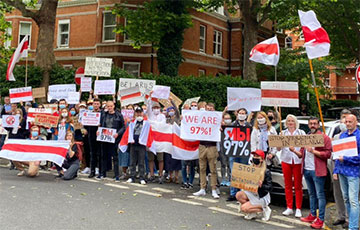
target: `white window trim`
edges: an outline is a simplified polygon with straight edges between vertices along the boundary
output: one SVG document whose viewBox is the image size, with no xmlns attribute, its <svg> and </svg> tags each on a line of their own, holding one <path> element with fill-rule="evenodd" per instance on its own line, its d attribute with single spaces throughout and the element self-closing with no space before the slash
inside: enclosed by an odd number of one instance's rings
<svg viewBox="0 0 360 230">
<path fill-rule="evenodd" d="M 206 75 L 206 70 L 204 69 L 198 69 L 198 76 L 201 76 Z"/>
<path fill-rule="evenodd" d="M 8 40 L 4 42 L 4 45 L 5 49 L 10 49 L 11 47 L 12 39 L 10 40 Z M 11 38 L 13 37 L 12 34 L 13 34 L 12 21 L 7 21 L 12 25 L 8 28 L 7 29 L 5 33 L 9 34 L 8 31 L 9 33 L 9 28 L 11 32 L 10 34 Z"/>
<path fill-rule="evenodd" d="M 126 36 L 126 34 L 122 35 L 124 36 L 123 40 L 124 38 L 124 43 L 130 43 L 133 41 L 131 39 L 127 39 Z M 124 19 L 124 26 L 125 28 L 127 24 L 127 20 L 125 17 Z"/>
<path fill-rule="evenodd" d="M 71 64 L 64 64 L 63 67 L 65 69 L 72 69 L 73 67 L 73 65 Z"/>
<path fill-rule="evenodd" d="M 21 43 L 20 38 L 21 24 L 30 24 L 30 35 L 29 33 L 30 39 L 28 45 L 29 50 L 31 47 L 32 31 L 32 22 L 26 21 L 20 21 L 19 23 L 19 27 L 18 40 L 18 44 L 20 44 Z"/>
<path fill-rule="evenodd" d="M 124 66 L 127 64 L 128 65 L 138 65 L 138 76 L 139 78 L 141 73 L 140 72 L 141 62 L 123 62 L 122 69 L 125 70 Z"/>
<path fill-rule="evenodd" d="M 58 31 L 57 42 L 57 46 L 61 48 L 68 48 L 69 46 L 70 40 L 70 19 L 65 19 L 63 20 L 59 20 L 58 23 Z M 68 28 L 68 44 L 66 45 L 61 45 L 60 42 L 61 41 L 60 26 L 62 24 L 67 24 L 69 25 Z"/>
<path fill-rule="evenodd" d="M 206 53 L 206 31 L 207 33 L 206 29 L 207 30 L 206 26 L 202 25 L 200 25 L 200 30 L 201 32 L 201 27 L 205 28 L 204 29 L 204 38 L 203 36 L 204 44 L 204 49 L 201 49 L 200 45 L 200 41 L 199 44 L 199 52 L 204 53 Z M 200 33 L 199 40 L 201 40 L 201 35 Z"/>
<path fill-rule="evenodd" d="M 105 14 L 110 13 L 112 12 L 110 11 L 103 11 L 103 17 L 102 32 L 102 42 L 115 42 L 116 40 L 116 32 L 115 35 L 115 39 L 109 40 L 105 40 Z M 116 16 L 115 18 L 115 28 L 116 26 Z"/>
<path fill-rule="evenodd" d="M 220 33 L 221 34 L 220 38 L 220 42 L 217 41 L 218 34 L 216 36 L 214 42 L 213 40 L 213 45 L 215 42 L 216 46 L 215 53 L 213 49 L 213 55 L 216 56 L 222 56 L 222 49 L 223 33 L 221 31 L 215 30 L 214 29 L 214 33 Z M 220 53 L 217 53 L 217 45 L 220 45 Z"/>
</svg>

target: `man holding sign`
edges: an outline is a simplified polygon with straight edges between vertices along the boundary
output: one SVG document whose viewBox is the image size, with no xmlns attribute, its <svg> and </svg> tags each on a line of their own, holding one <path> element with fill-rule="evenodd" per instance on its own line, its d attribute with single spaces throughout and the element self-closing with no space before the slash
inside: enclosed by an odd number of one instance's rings
<svg viewBox="0 0 360 230">
<path fill-rule="evenodd" d="M 359 202 L 358 198 L 359 190 L 360 164 L 360 156 L 358 155 L 360 151 L 360 132 L 357 126 L 358 123 L 357 118 L 354 114 L 350 114 L 346 116 L 345 121 L 347 131 L 340 135 L 340 139 L 343 139 L 351 137 L 356 137 L 356 149 L 352 150 L 357 152 L 354 157 L 350 151 L 349 155 L 351 156 L 343 155 L 339 156 L 335 163 L 334 174 L 333 176 L 334 180 L 340 180 L 341 189 L 345 203 L 346 208 L 349 216 L 349 229 L 359 229 Z M 339 146 L 336 148 L 341 148 L 344 150 L 349 148 L 348 144 L 347 145 Z M 336 150 L 334 144 L 334 152 Z"/>
</svg>

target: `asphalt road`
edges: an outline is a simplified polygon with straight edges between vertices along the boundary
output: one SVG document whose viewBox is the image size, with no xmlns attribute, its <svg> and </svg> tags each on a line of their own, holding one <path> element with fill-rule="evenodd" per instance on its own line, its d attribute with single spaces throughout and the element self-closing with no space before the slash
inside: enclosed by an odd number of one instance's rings
<svg viewBox="0 0 360 230">
<path fill-rule="evenodd" d="M 242 214 L 237 213 L 237 206 L 235 202 L 229 203 L 225 201 L 228 188 L 221 188 L 222 196 L 220 200 L 215 200 L 208 195 L 200 199 L 191 198 L 192 192 L 198 190 L 197 185 L 193 191 L 178 189 L 181 185 L 169 184 L 149 184 L 144 186 L 137 184 L 115 183 L 111 180 L 97 181 L 83 176 L 71 181 L 56 180 L 53 172 L 41 171 L 40 176 L 36 178 L 16 177 L 18 171 L 0 167 L 0 229 L 238 229 L 266 229 L 270 230 L 285 229 L 311 229 L 293 217 L 284 217 L 280 215 L 285 207 L 272 205 L 272 219 L 268 222 L 264 222 L 260 219 L 249 221 L 244 219 Z M 302 214 L 308 214 L 305 209 Z"/>
</svg>

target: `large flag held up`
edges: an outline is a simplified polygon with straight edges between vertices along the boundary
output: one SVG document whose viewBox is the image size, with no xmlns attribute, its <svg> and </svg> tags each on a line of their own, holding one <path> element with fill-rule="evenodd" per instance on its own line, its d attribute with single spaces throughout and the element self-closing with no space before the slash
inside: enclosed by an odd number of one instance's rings
<svg viewBox="0 0 360 230">
<path fill-rule="evenodd" d="M 53 162 L 58 165 L 61 166 L 66 157 L 69 147 L 69 141 L 50 141 L 34 140 L 12 139 L 8 139 L 3 146 L 0 152 L 0 158 L 5 158 L 10 160 L 19 161 L 49 161 Z"/>
<path fill-rule="evenodd" d="M 28 35 L 26 35 L 21 42 L 17 48 L 12 56 L 7 69 L 6 80 L 11 81 L 15 81 L 15 78 L 13 74 L 13 71 L 16 63 L 18 63 L 21 58 L 26 58 L 28 55 L 28 45 L 29 47 Z"/>
<path fill-rule="evenodd" d="M 280 55 L 280 51 L 277 37 L 275 36 L 271 38 L 263 41 L 253 47 L 250 54 L 250 60 L 256 62 L 261 63 L 267 65 L 271 65 L 275 66 L 278 64 Z"/>
<path fill-rule="evenodd" d="M 305 41 L 305 45 L 307 54 L 309 59 L 317 58 L 329 55 L 330 45 L 330 41 L 329 37 L 327 33 L 320 23 L 317 19 L 316 14 L 312 10 L 305 12 L 299 10 L 298 13 L 299 15 Z"/>
</svg>

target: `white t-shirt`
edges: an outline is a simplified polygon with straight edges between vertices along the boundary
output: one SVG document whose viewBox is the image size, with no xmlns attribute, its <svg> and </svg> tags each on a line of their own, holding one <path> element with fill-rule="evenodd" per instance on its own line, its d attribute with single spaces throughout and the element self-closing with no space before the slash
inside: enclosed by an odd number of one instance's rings
<svg viewBox="0 0 360 230">
<path fill-rule="evenodd" d="M 288 147 L 283 147 L 282 150 L 280 158 L 282 162 L 284 162 L 288 164 L 292 164 L 292 163 L 296 164 L 300 164 L 302 163 L 302 159 L 298 157 L 295 153 L 291 152 Z M 305 133 L 303 130 L 297 129 L 292 134 L 287 129 L 283 131 L 282 130 L 282 135 L 286 136 L 291 135 L 305 135 Z M 295 147 L 295 148 L 296 151 L 300 151 L 301 148 L 299 147 Z"/>
<path fill-rule="evenodd" d="M 58 140 L 65 140 L 66 132 L 66 123 L 65 121 L 61 121 L 59 125 L 58 126 Z"/>
<path fill-rule="evenodd" d="M 305 162 L 304 169 L 314 171 L 315 169 L 315 161 L 314 154 L 305 150 Z"/>
</svg>

